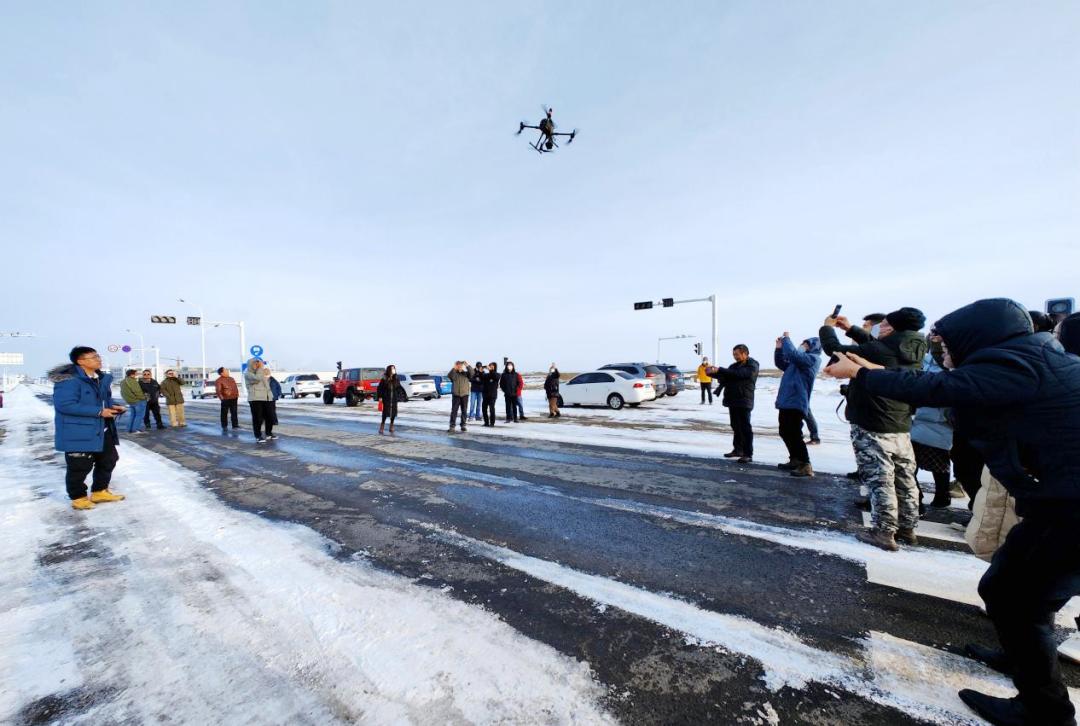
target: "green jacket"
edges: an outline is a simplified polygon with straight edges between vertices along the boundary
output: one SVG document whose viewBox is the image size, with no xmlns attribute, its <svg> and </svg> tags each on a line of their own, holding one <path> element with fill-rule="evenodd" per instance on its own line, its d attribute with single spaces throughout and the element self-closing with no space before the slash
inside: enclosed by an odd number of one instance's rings
<svg viewBox="0 0 1080 726">
<path fill-rule="evenodd" d="M 121 384 L 120 390 L 123 400 L 128 404 L 135 404 L 146 400 L 146 396 L 141 386 L 138 378 L 129 377 L 125 377 Z"/>
<path fill-rule="evenodd" d="M 447 377 L 452 381 L 452 396 L 466 396 L 470 394 L 471 390 L 471 379 L 473 370 L 471 366 L 467 366 L 465 371 L 459 371 L 452 369 L 447 373 Z"/>
<path fill-rule="evenodd" d="M 184 398 L 182 388 L 183 383 L 177 378 L 165 378 L 161 384 L 161 392 L 164 393 L 167 405 L 184 405 Z"/>
<path fill-rule="evenodd" d="M 852 327 L 847 334 L 857 345 L 845 345 L 840 342 L 834 327 L 827 326 L 820 328 L 819 335 L 824 352 L 830 355 L 843 352 L 853 352 L 869 361 L 893 370 L 921 371 L 923 359 L 928 349 L 928 341 L 921 333 L 914 331 L 899 331 L 881 339 L 875 339 L 859 327 Z M 862 387 L 848 386 L 846 414 L 848 421 L 872 432 L 885 434 L 910 432 L 914 409 L 907 403 L 869 394 Z"/>
</svg>

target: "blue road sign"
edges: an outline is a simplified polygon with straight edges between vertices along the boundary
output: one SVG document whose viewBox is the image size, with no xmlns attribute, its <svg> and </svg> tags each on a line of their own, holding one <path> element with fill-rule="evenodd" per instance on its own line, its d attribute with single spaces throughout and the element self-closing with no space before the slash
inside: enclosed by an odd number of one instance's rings
<svg viewBox="0 0 1080 726">
<path fill-rule="evenodd" d="M 263 347 L 259 345 L 251 345 L 250 352 L 253 357 L 260 358 L 264 351 Z"/>
</svg>

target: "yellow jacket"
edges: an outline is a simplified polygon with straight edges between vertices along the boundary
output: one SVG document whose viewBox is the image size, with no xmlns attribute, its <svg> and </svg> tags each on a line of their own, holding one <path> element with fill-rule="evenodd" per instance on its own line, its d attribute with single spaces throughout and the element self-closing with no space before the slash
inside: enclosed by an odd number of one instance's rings
<svg viewBox="0 0 1080 726">
<path fill-rule="evenodd" d="M 706 366 L 703 364 L 698 366 L 697 370 L 696 377 L 697 382 L 702 383 L 711 383 L 712 379 L 706 372 Z"/>
</svg>

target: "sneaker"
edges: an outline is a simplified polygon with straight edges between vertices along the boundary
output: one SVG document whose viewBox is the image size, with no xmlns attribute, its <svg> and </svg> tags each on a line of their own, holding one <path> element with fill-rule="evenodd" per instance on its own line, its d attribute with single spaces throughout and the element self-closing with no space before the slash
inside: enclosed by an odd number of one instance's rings
<svg viewBox="0 0 1080 726">
<path fill-rule="evenodd" d="M 461 426 L 460 429 L 461 432 L 467 432 L 467 428 L 465 426 Z"/>
<path fill-rule="evenodd" d="M 856 538 L 860 541 L 880 548 L 887 551 L 898 551 L 898 547 L 895 540 L 894 535 L 890 532 L 876 528 L 856 532 Z"/>
<path fill-rule="evenodd" d="M 896 532 L 895 537 L 896 542 L 912 546 L 918 545 L 918 540 L 914 529 L 905 529 L 901 528 Z"/>
<path fill-rule="evenodd" d="M 129 432 L 129 435 L 135 436 L 137 435 L 141 435 L 145 432 L 141 430 L 136 430 L 138 431 Z"/>
<path fill-rule="evenodd" d="M 266 443 L 266 439 L 263 437 L 259 437 L 256 439 L 256 443 L 263 444 L 261 443 Z"/>
<path fill-rule="evenodd" d="M 814 478 L 814 473 L 810 463 L 803 463 L 796 468 L 790 471 L 790 475 L 794 477 L 805 478 Z"/>
<path fill-rule="evenodd" d="M 71 505 L 74 510 L 88 510 L 93 509 L 96 505 L 86 496 L 71 500 Z"/>
<path fill-rule="evenodd" d="M 269 440 L 275 440 L 279 437 L 278 436 L 274 434 L 268 434 L 266 438 Z"/>
<path fill-rule="evenodd" d="M 90 501 L 96 504 L 104 502 L 113 502 L 125 500 L 125 495 L 111 493 L 108 489 L 102 490 L 91 492 L 90 497 Z"/>
<path fill-rule="evenodd" d="M 748 464 L 753 462 L 752 457 L 748 456 L 743 456 L 737 459 L 737 463 L 744 464 Z"/>
</svg>

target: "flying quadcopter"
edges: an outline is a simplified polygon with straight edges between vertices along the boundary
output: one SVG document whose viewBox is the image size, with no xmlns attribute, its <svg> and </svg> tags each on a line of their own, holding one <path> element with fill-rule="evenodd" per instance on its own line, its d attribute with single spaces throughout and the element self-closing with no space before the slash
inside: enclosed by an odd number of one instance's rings
<svg viewBox="0 0 1080 726">
<path fill-rule="evenodd" d="M 540 135 L 535 142 L 528 144 L 539 153 L 549 153 L 559 146 L 556 141 L 555 137 L 560 136 L 568 137 L 567 144 L 571 144 L 577 133 L 577 128 L 568 133 L 555 131 L 556 125 L 552 118 L 553 108 L 542 106 L 546 116 L 535 126 L 521 122 L 517 134 L 520 135 L 526 128 L 540 131 Z"/>
</svg>

